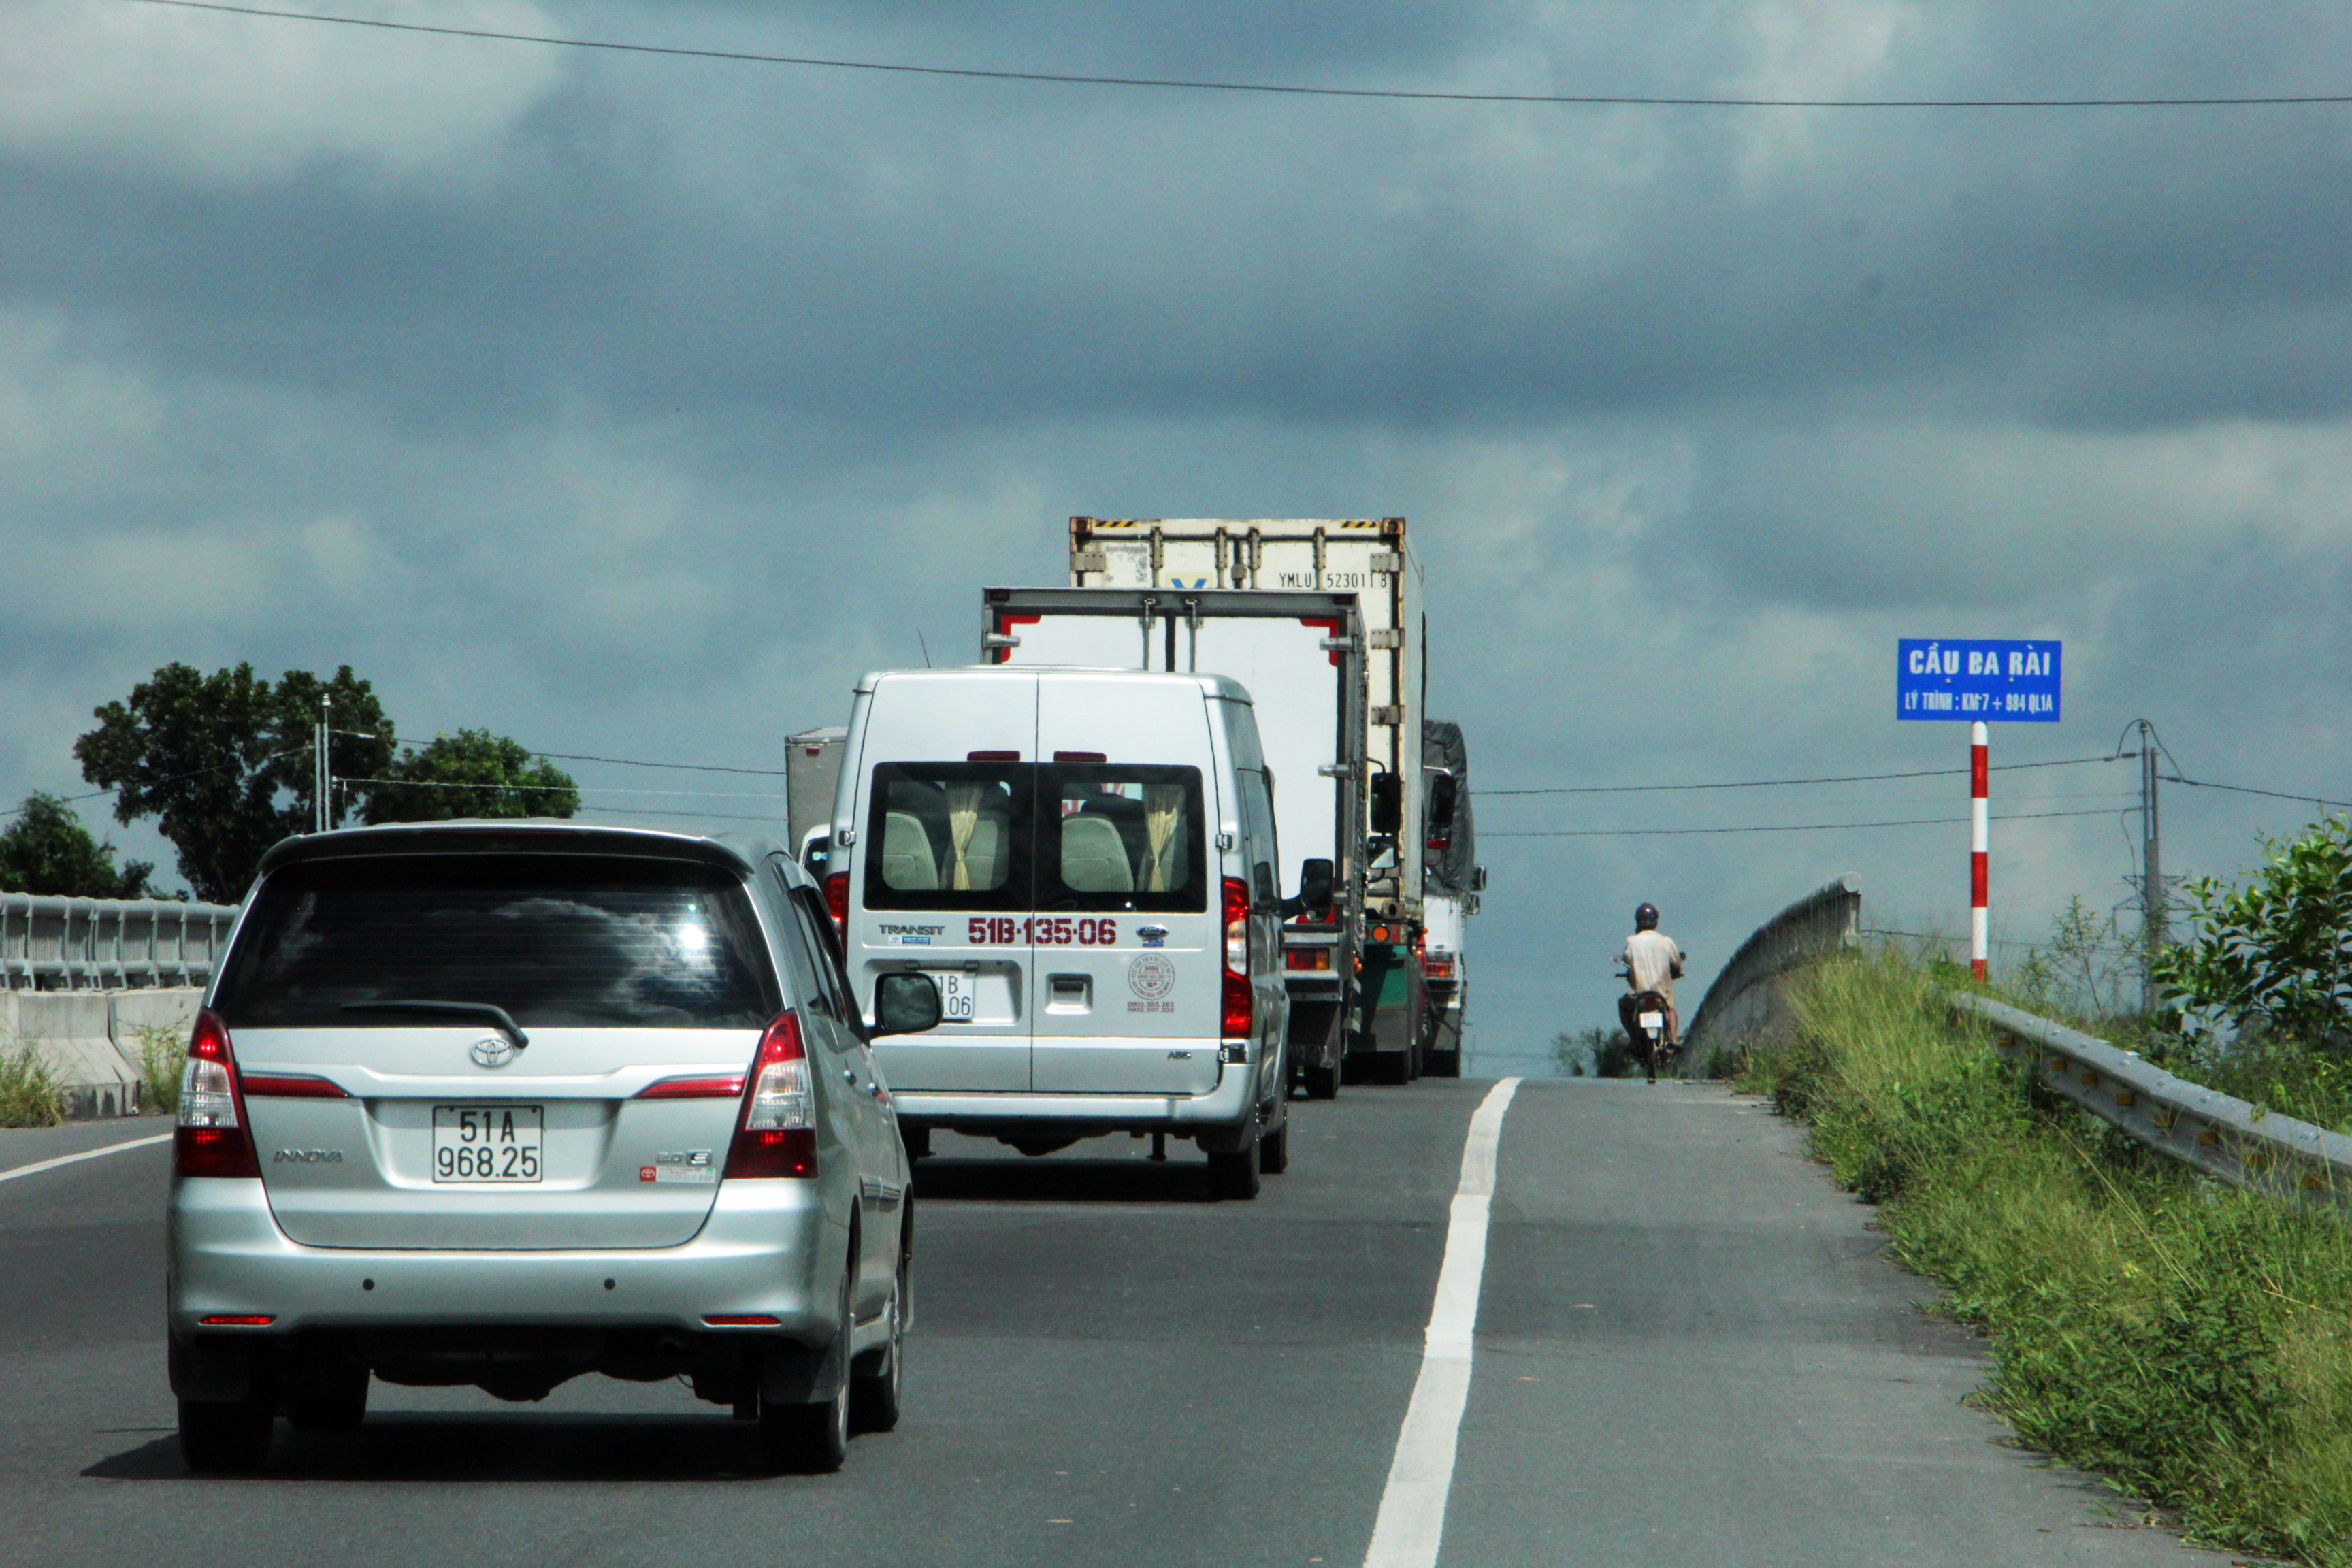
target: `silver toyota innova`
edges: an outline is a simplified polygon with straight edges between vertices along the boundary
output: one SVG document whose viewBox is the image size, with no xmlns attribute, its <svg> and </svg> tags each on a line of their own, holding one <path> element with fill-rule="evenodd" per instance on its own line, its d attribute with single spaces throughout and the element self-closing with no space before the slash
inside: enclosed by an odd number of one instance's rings
<svg viewBox="0 0 2352 1568">
<path fill-rule="evenodd" d="M 933 1128 L 992 1136 L 1034 1154 L 1107 1132 L 1154 1132 L 1197 1141 L 1219 1196 L 1249 1197 L 1286 1163 L 1286 994 L 1281 969 L 1273 791 L 1247 691 L 1223 676 L 1008 667 L 869 674 L 856 690 L 835 812 L 825 899 L 845 931 L 852 981 L 864 994 L 898 975 L 927 975 L 940 995 L 944 1021 L 934 1034 L 881 1047 L 908 1145 L 920 1154 Z"/>
<path fill-rule="evenodd" d="M 371 1378 L 411 1385 L 476 1385 L 505 1400 L 532 1401 L 584 1372 L 644 1382 L 688 1377 L 697 1394 L 754 1421 L 772 1467 L 836 1468 L 852 1426 L 892 1426 L 910 1303 L 908 1171 L 887 1088 L 845 978 L 817 888 L 778 845 L 550 823 L 478 822 L 357 829 L 289 839 L 268 852 L 194 1029 L 183 1079 L 168 1216 L 170 1371 L 185 1457 L 200 1471 L 259 1465 L 281 1412 L 302 1429 L 347 1429 L 363 1419 Z M 911 974 L 877 996 L 878 1031 L 920 1030 L 937 1022 L 935 988 Z"/>
</svg>

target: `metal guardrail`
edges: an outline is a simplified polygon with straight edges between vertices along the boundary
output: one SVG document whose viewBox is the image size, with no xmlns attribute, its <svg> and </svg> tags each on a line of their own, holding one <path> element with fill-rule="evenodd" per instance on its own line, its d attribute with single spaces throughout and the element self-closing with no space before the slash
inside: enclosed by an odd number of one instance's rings
<svg viewBox="0 0 2352 1568">
<path fill-rule="evenodd" d="M 1764 1022 L 1769 995 L 1756 996 L 1756 989 L 1801 961 L 1848 948 L 1857 942 L 1862 906 L 1859 879 L 1849 874 L 1794 902 L 1753 931 L 1718 973 L 1685 1032 L 1684 1060 L 1692 1068 L 1704 1069 L 1708 1049 L 1747 1037 Z"/>
<path fill-rule="evenodd" d="M 0 893 L 0 991 L 107 990 L 203 984 L 208 979 L 239 911 L 238 907 L 164 900 L 120 900 Z"/>
<path fill-rule="evenodd" d="M 1952 1008 L 1989 1023 L 2000 1054 L 2024 1064 L 2032 1079 L 2136 1139 L 2206 1173 L 2247 1190 L 2277 1197 L 2325 1198 L 2352 1207 L 2352 1138 L 2251 1104 L 2177 1077 L 2111 1044 L 2000 1002 L 1966 993 L 1948 993 Z"/>
</svg>

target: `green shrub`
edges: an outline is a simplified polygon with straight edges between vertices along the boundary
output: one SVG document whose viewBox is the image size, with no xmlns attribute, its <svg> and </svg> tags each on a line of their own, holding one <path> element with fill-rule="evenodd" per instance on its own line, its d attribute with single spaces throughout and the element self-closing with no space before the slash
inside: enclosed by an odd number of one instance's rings
<svg viewBox="0 0 2352 1568">
<path fill-rule="evenodd" d="M 132 1032 L 138 1042 L 143 1085 L 142 1105 L 148 1112 L 173 1115 L 176 1113 L 184 1068 L 186 1060 L 187 1029 L 164 1024 L 161 1026 L 135 1026 Z"/>
<path fill-rule="evenodd" d="M 2154 1502 L 2181 1510 L 2195 1535 L 2340 1568 L 2352 1568 L 2352 1237 L 2340 1218 L 2215 1185 L 2042 1093 L 1993 1055 L 1982 1030 L 1950 1020 L 1934 968 L 1885 952 L 1822 963 L 1792 984 L 1793 1043 L 1753 1057 L 1742 1086 L 1772 1094 L 1782 1110 L 1810 1121 L 1812 1145 L 1843 1184 L 1876 1202 L 1897 1258 L 1948 1286 L 1950 1309 L 1991 1337 L 1992 1377 L 1984 1397 L 2030 1442 L 2074 1464 L 2104 1471 Z"/>
<path fill-rule="evenodd" d="M 63 1120 L 62 1087 L 31 1042 L 19 1039 L 11 1048 L 0 1048 L 0 1127 L 16 1128 L 54 1126 Z"/>
</svg>

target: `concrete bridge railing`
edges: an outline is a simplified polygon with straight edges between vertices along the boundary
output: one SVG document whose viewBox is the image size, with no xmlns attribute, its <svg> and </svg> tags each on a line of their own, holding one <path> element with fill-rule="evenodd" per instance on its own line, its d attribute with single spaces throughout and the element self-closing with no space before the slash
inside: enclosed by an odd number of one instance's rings
<svg viewBox="0 0 2352 1568">
<path fill-rule="evenodd" d="M 1862 905 L 1859 879 L 1849 874 L 1794 902 L 1753 931 L 1717 975 L 1685 1032 L 1684 1062 L 1694 1075 L 1706 1072 L 1715 1053 L 1766 1033 L 1780 1015 L 1778 979 L 1799 963 L 1858 943 Z"/>
</svg>

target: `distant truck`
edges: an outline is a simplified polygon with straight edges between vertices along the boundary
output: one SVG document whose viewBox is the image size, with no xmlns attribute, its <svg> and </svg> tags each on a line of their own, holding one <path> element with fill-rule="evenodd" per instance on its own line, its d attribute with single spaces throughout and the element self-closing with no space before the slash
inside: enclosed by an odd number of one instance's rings
<svg viewBox="0 0 2352 1568">
<path fill-rule="evenodd" d="M 1334 1094 L 1341 1079 L 1403 1082 L 1423 1071 L 1459 1073 L 1459 1011 L 1433 1012 L 1424 964 L 1424 852 L 1429 840 L 1423 706 L 1426 626 L 1404 519 L 1287 520 L 1111 520 L 1076 516 L 1069 523 L 1070 589 L 986 589 L 982 645 L 989 661 L 1183 670 L 1230 675 L 1253 691 L 1275 781 L 1283 895 L 1296 898 L 1306 861 L 1329 859 L 1336 896 L 1329 910 L 1306 910 L 1285 924 L 1292 1073 L 1311 1096 Z M 1446 908 L 1454 975 L 1461 965 L 1459 904 Z"/>
<path fill-rule="evenodd" d="M 829 858 L 831 826 L 847 730 L 844 725 L 814 729 L 787 736 L 786 775 L 789 840 L 794 857 L 822 884 Z"/>
</svg>

